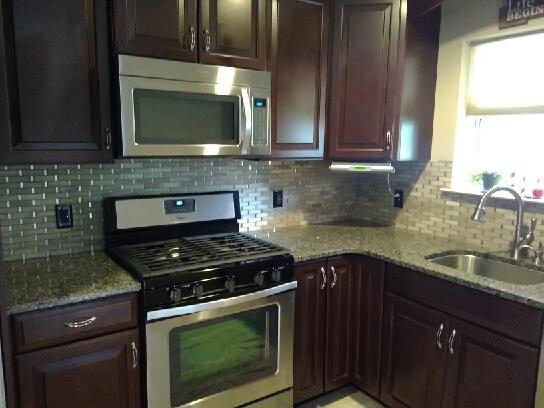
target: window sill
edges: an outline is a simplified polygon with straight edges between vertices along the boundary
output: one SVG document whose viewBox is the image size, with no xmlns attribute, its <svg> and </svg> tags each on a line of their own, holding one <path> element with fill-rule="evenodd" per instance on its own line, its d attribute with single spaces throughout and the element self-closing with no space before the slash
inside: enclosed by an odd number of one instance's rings
<svg viewBox="0 0 544 408">
<path fill-rule="evenodd" d="M 480 197 L 484 194 L 481 192 L 467 189 L 441 188 L 440 191 L 445 194 L 453 194 L 465 196 L 476 197 Z M 498 192 L 491 197 L 494 199 L 509 201 L 514 201 L 514 197 L 506 192 Z M 544 198 L 538 199 L 530 198 L 526 197 L 522 197 L 524 202 L 534 204 L 540 205 L 544 205 Z"/>
</svg>

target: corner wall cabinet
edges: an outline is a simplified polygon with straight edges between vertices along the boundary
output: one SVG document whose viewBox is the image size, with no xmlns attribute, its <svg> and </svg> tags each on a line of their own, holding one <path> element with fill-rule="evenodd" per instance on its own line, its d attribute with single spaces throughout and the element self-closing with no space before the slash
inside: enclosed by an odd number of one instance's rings
<svg viewBox="0 0 544 408">
<path fill-rule="evenodd" d="M 319 1 L 293 0 L 274 0 L 272 18 L 272 56 L 271 60 L 272 80 L 272 153 L 274 157 L 287 158 L 322 158 L 324 154 L 326 89 L 327 79 L 329 12 L 329 0 Z"/>
</svg>

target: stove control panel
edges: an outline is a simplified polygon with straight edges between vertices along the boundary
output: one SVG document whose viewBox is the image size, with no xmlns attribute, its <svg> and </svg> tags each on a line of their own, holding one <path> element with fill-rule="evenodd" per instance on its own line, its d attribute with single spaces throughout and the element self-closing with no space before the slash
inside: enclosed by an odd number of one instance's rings
<svg viewBox="0 0 544 408">
<path fill-rule="evenodd" d="M 144 288 L 144 308 L 150 309 L 168 305 L 195 303 L 204 299 L 211 300 L 217 298 L 234 296 L 238 293 L 242 294 L 256 291 L 294 280 L 294 272 L 292 258 L 284 258 L 274 262 L 250 263 L 234 266 L 229 269 L 220 270 L 198 271 L 193 272 L 192 281 L 167 282 L 171 285 Z"/>
</svg>

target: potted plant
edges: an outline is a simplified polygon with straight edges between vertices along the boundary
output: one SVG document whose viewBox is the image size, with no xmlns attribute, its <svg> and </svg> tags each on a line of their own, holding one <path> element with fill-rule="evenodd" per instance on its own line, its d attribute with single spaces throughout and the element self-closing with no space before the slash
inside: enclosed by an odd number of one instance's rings
<svg viewBox="0 0 544 408">
<path fill-rule="evenodd" d="M 503 176 L 496 172 L 484 171 L 479 173 L 472 175 L 472 182 L 476 182 L 481 184 L 484 190 L 486 191 L 496 186 Z"/>
</svg>

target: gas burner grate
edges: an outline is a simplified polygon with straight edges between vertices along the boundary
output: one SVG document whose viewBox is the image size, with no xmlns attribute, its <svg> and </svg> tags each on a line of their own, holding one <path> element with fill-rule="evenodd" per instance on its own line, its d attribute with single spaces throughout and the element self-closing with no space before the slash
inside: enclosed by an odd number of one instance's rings
<svg viewBox="0 0 544 408">
<path fill-rule="evenodd" d="M 238 233 L 225 234 L 190 237 L 159 242 L 124 246 L 119 248 L 127 257 L 144 269 L 152 273 L 165 272 L 172 270 L 181 271 L 196 268 L 262 258 L 287 252 L 283 249 L 256 238 Z"/>
</svg>

